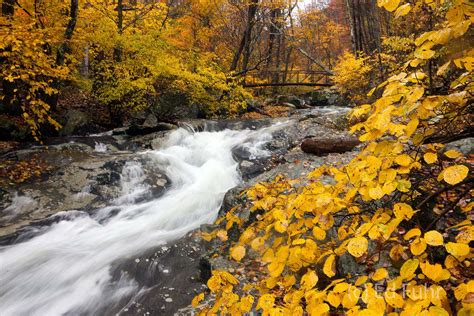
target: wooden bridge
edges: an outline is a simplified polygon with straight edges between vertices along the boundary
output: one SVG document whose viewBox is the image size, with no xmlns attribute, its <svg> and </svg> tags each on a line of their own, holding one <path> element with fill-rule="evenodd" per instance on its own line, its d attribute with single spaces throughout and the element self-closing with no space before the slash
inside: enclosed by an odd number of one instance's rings
<svg viewBox="0 0 474 316">
<path fill-rule="evenodd" d="M 244 87 L 254 88 L 255 87 L 266 87 L 289 86 L 331 86 L 333 85 L 330 78 L 332 75 L 325 71 L 303 70 L 294 70 L 288 71 L 270 70 L 268 71 L 250 71 L 245 74 L 244 83 Z"/>
</svg>

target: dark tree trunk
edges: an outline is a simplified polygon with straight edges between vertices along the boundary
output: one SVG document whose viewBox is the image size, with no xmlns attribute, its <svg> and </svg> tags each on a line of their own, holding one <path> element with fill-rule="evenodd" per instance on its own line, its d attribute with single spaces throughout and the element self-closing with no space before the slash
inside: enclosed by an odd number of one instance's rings
<svg viewBox="0 0 474 316">
<path fill-rule="evenodd" d="M 375 0 L 345 0 L 350 29 L 351 40 L 353 51 L 357 56 L 361 51 L 367 55 L 371 55 L 375 53 L 380 53 L 381 37 L 381 22 L 380 13 L 375 4 Z M 380 64 L 380 68 L 381 76 L 383 76 L 383 70 Z"/>
<path fill-rule="evenodd" d="M 239 60 L 245 45 L 245 41 L 246 39 L 244 35 L 241 40 L 238 48 L 234 56 L 230 69 L 230 71 L 235 71 L 237 68 Z"/>
<path fill-rule="evenodd" d="M 78 13 L 78 0 L 71 0 L 70 6 L 70 10 L 69 21 L 65 31 L 63 43 L 59 47 L 57 52 L 56 65 L 63 65 L 65 60 L 65 55 L 70 52 L 69 42 L 74 32 L 77 21 Z"/>
<path fill-rule="evenodd" d="M 252 1 L 249 7 L 248 14 L 248 20 L 245 37 L 246 39 L 243 53 L 242 70 L 244 71 L 248 68 L 248 64 L 250 59 L 251 49 L 252 33 L 253 27 L 255 23 L 255 19 L 257 11 L 258 5 L 258 0 L 252 0 Z"/>
<path fill-rule="evenodd" d="M 121 35 L 123 31 L 123 0 L 118 0 L 116 9 L 117 11 L 117 25 L 118 33 Z M 114 49 L 114 59 L 117 63 L 122 61 L 122 48 L 120 42 Z"/>
<path fill-rule="evenodd" d="M 71 0 L 70 5 L 69 16 L 69 20 L 64 34 L 64 38 L 63 42 L 59 45 L 56 56 L 56 65 L 61 66 L 65 65 L 65 60 L 66 54 L 70 53 L 71 49 L 69 43 L 72 37 L 76 26 L 78 15 L 78 6 L 79 0 Z M 47 95 L 44 96 L 45 101 L 50 105 L 52 110 L 55 110 L 57 106 L 59 96 L 56 94 L 54 94 L 49 96 Z M 58 80 L 55 80 L 52 85 L 57 89 L 59 89 L 60 83 Z"/>
<path fill-rule="evenodd" d="M 234 71 L 237 69 L 239 61 L 241 57 L 242 53 L 243 53 L 242 71 L 245 72 L 248 67 L 248 63 L 250 58 L 252 33 L 252 30 L 255 23 L 255 19 L 257 11 L 258 5 L 258 0 L 253 0 L 249 6 L 247 16 L 247 22 L 245 30 L 241 41 L 239 47 L 234 56 L 231 66 L 230 71 Z"/>
</svg>

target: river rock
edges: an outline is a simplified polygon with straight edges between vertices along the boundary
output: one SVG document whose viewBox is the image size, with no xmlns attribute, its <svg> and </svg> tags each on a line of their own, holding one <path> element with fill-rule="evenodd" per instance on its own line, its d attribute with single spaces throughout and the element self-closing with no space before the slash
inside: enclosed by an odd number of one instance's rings
<svg viewBox="0 0 474 316">
<path fill-rule="evenodd" d="M 163 131 L 167 131 L 172 130 L 177 128 L 177 126 L 173 124 L 162 122 L 158 122 L 154 125 L 133 125 L 129 127 L 126 131 L 126 135 L 133 136 L 144 135 L 156 132 Z M 148 124 L 152 124 L 152 119 L 148 120 Z"/>
<path fill-rule="evenodd" d="M 297 108 L 294 104 L 286 102 L 279 105 L 292 109 L 296 109 Z"/>
<path fill-rule="evenodd" d="M 461 153 L 465 155 L 469 155 L 474 153 L 474 137 L 471 137 L 467 138 L 451 142 L 446 144 L 445 147 L 446 150 L 450 150 L 452 149 L 460 151 Z"/>
<path fill-rule="evenodd" d="M 175 315 L 178 309 L 189 304 L 193 297 L 205 289 L 204 283 L 211 277 L 211 267 L 209 261 L 202 259 L 203 254 L 209 251 L 207 243 L 192 232 L 179 240 L 150 250 L 143 254 L 123 261 L 113 268 L 113 278 L 118 281 L 125 275 L 134 279 L 140 287 L 144 287 L 148 289 L 132 299 L 125 297 L 123 303 L 116 306 L 110 306 L 101 314 L 106 315 L 113 315 L 117 314 L 124 315 Z M 116 308 L 128 304 L 125 309 Z"/>
<path fill-rule="evenodd" d="M 301 108 L 306 108 L 306 105 L 304 100 L 297 97 L 293 95 L 281 95 L 277 97 L 277 103 L 279 104 L 288 103 L 293 104 L 296 108 L 303 109 Z"/>
<path fill-rule="evenodd" d="M 301 145 L 301 149 L 305 152 L 317 155 L 321 155 L 331 153 L 341 153 L 345 152 L 350 151 L 355 147 L 360 144 L 360 141 L 354 137 L 347 136 L 342 138 L 337 139 L 333 138 L 309 138 L 304 140 Z"/>
<path fill-rule="evenodd" d="M 147 127 L 154 127 L 158 125 L 159 123 L 157 117 L 152 113 L 150 113 L 146 118 L 142 125 L 142 126 Z"/>
<path fill-rule="evenodd" d="M 72 109 L 67 112 L 65 118 L 66 122 L 60 132 L 60 135 L 65 136 L 80 135 L 84 135 L 101 132 L 101 129 L 97 125 L 93 123 L 89 116 L 85 113 L 77 110 Z"/>
</svg>

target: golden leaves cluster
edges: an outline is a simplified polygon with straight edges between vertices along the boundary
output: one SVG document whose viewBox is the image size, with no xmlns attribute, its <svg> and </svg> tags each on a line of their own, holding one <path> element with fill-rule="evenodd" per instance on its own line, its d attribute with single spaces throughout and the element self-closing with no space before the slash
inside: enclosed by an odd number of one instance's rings
<svg viewBox="0 0 474 316">
<path fill-rule="evenodd" d="M 466 272 L 471 268 L 472 250 L 469 245 L 474 239 L 474 227 L 469 216 L 474 203 L 461 196 L 452 203 L 444 203 L 445 211 L 426 206 L 430 193 L 442 187 L 444 191 L 454 191 L 471 181 L 470 171 L 473 165 L 457 150 L 446 150 L 442 144 L 426 141 L 439 132 L 438 128 L 446 120 L 456 119 L 467 105 L 472 103 L 472 67 L 465 62 L 474 56 L 472 50 L 465 50 L 466 57 L 458 57 L 450 63 L 458 74 L 445 95 L 430 95 L 427 86 L 428 75 L 423 72 L 423 65 L 443 46 L 465 34 L 474 16 L 473 11 L 463 1 L 455 1 L 447 7 L 445 23 L 417 39 L 414 59 L 406 64 L 402 71 L 377 87 L 382 96 L 373 103 L 360 106 L 352 112 L 352 117 L 367 117 L 364 121 L 352 126 L 352 132 L 358 133 L 366 145 L 352 161 L 342 167 L 322 166 L 311 172 L 303 184 L 280 177 L 269 183 L 257 184 L 245 193 L 252 202 L 252 212 L 259 211 L 255 221 L 246 228 L 229 253 L 237 261 L 254 261 L 266 269 L 251 292 L 259 298 L 254 308 L 266 315 L 280 314 L 287 315 L 326 315 L 332 312 L 354 315 L 470 315 L 473 311 L 474 283 Z M 401 16 L 409 13 L 411 4 L 393 0 L 381 0 L 379 5 Z M 364 273 L 357 275 L 341 275 L 339 269 L 349 261 L 363 268 Z M 437 225 L 452 206 L 460 209 L 455 218 Z M 218 303 L 228 293 L 214 290 L 212 282 L 209 286 Z M 437 219 L 428 225 L 419 223 L 428 215 Z M 213 310 L 203 309 L 204 314 L 227 310 L 213 306 Z M 454 296 L 458 302 L 450 303 L 449 298 Z M 428 255 L 435 251 L 439 258 Z M 464 205 L 456 206 L 461 199 Z M 239 293 L 249 293 L 244 288 Z M 435 2 L 425 2 L 430 6 Z"/>
</svg>

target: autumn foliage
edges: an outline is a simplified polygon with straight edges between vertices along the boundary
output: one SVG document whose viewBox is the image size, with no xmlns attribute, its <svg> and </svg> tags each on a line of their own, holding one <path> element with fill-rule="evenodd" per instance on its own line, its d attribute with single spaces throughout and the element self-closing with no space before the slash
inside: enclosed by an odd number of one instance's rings
<svg viewBox="0 0 474 316">
<path fill-rule="evenodd" d="M 409 15 L 413 8 L 422 6 L 440 18 L 439 22 L 415 39 L 412 58 L 399 66 L 399 70 L 369 93 L 377 97 L 375 102 L 361 105 L 352 111 L 351 116 L 362 121 L 350 128 L 366 145 L 348 165 L 321 166 L 310 173 L 306 179 L 288 179 L 278 176 L 273 182 L 257 184 L 244 193 L 250 202 L 250 215 L 247 220 L 238 216 L 245 213 L 245 205 L 236 207 L 218 222 L 223 228 L 204 237 L 227 240 L 227 231 L 239 227 L 242 231 L 238 240 L 229 250 L 229 257 L 240 263 L 243 271 L 258 269 L 254 279 L 241 282 L 228 271 L 214 271 L 208 282 L 208 305 L 199 303 L 206 297 L 205 292 L 195 297 L 192 304 L 204 314 L 244 314 L 256 309 L 266 315 L 326 315 L 331 314 L 364 315 L 471 315 L 474 311 L 474 284 L 472 272 L 472 243 L 474 236 L 472 221 L 472 159 L 455 150 L 447 150 L 443 143 L 460 134 L 472 121 L 473 65 L 472 30 L 471 25 L 474 15 L 472 4 L 458 0 L 452 2 L 379 0 L 378 5 L 399 17 Z M 443 88 L 434 89 L 437 80 L 447 83 Z M 442 63 L 435 68 L 435 60 Z"/>
</svg>

